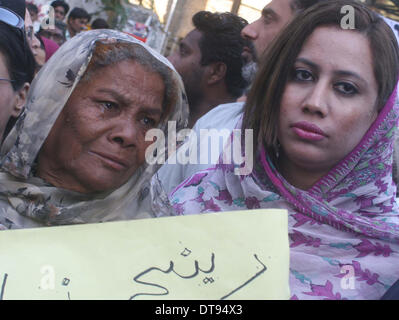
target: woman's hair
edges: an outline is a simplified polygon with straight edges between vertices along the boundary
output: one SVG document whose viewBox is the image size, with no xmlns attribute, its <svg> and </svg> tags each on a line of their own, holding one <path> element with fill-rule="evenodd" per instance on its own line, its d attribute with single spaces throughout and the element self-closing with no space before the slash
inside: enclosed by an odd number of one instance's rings
<svg viewBox="0 0 399 320">
<path fill-rule="evenodd" d="M 163 103 L 163 114 L 162 118 L 166 117 L 172 109 L 176 102 L 177 85 L 172 79 L 172 75 L 173 71 L 164 64 L 154 57 L 142 46 L 138 44 L 134 45 L 124 42 L 112 43 L 112 44 L 97 42 L 92 57 L 86 70 L 81 80 L 81 82 L 87 81 L 101 68 L 109 66 L 130 59 L 142 65 L 145 69 L 159 74 L 164 82 L 165 88 Z"/>
<path fill-rule="evenodd" d="M 255 153 L 259 145 L 264 145 L 269 152 L 278 146 L 277 130 L 281 99 L 288 79 L 297 58 L 306 40 L 317 27 L 324 26 L 341 26 L 341 21 L 344 16 L 341 12 L 342 6 L 351 5 L 354 9 L 355 29 L 347 32 L 358 32 L 364 35 L 368 40 L 372 54 L 374 75 L 378 85 L 378 95 L 375 107 L 379 110 L 383 107 L 393 91 L 398 79 L 399 65 L 399 58 L 398 47 L 395 36 L 390 28 L 382 18 L 362 4 L 351 0 L 330 0 L 315 5 L 298 14 L 293 20 L 273 42 L 263 56 L 258 72 L 248 96 L 244 109 L 243 129 L 254 129 L 255 144 L 254 149 Z"/>
<path fill-rule="evenodd" d="M 19 90 L 26 82 L 31 83 L 33 79 L 35 70 L 36 63 L 26 38 L 24 32 L 0 22 L 0 51 L 5 58 L 6 65 L 12 84 L 14 91 Z"/>
</svg>

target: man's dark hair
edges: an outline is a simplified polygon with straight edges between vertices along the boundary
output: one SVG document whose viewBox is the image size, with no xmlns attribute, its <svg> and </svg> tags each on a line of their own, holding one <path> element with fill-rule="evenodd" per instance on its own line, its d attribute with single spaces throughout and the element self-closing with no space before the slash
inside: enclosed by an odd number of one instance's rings
<svg viewBox="0 0 399 320">
<path fill-rule="evenodd" d="M 110 27 L 107 22 L 103 19 L 101 18 L 97 18 L 92 22 L 91 27 L 93 29 L 109 29 Z"/>
<path fill-rule="evenodd" d="M 72 9 L 68 17 L 68 21 L 71 19 L 87 19 L 89 22 L 91 18 L 91 17 L 89 13 L 85 10 L 82 8 L 76 7 Z"/>
<path fill-rule="evenodd" d="M 51 3 L 51 5 L 53 8 L 60 7 L 60 6 L 64 8 L 65 14 L 66 15 L 69 11 L 70 8 L 68 4 L 65 2 L 61 0 L 56 0 Z"/>
<path fill-rule="evenodd" d="M 234 14 L 228 12 L 224 13 L 213 13 L 206 11 L 200 11 L 193 16 L 192 20 L 196 29 L 203 34 L 199 42 L 199 46 L 201 51 L 201 65 L 207 65 L 216 62 L 222 62 L 226 64 L 227 68 L 225 79 L 226 86 L 228 91 L 233 97 L 237 98 L 241 96 L 248 83 L 242 76 L 242 71 L 243 63 L 242 54 L 243 48 L 247 45 L 247 41 L 241 37 L 241 31 L 248 23 L 246 20 Z"/>
</svg>

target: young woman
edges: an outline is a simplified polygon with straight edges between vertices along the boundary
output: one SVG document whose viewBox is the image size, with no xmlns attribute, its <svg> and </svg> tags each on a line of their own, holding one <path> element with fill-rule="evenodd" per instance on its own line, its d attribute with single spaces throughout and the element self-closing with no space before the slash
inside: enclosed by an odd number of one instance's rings
<svg viewBox="0 0 399 320">
<path fill-rule="evenodd" d="M 250 174 L 240 176 L 235 174 L 235 164 L 227 165 L 221 162 L 214 167 L 198 173 L 184 182 L 169 196 L 176 214 L 187 214 L 261 208 L 283 208 L 288 210 L 291 254 L 290 271 L 290 285 L 293 299 L 379 299 L 399 277 L 399 210 L 395 199 L 396 187 L 392 180 L 392 153 L 394 136 L 399 116 L 399 106 L 396 102 L 396 86 L 399 68 L 398 48 L 394 34 L 382 19 L 361 4 L 350 1 L 328 1 L 316 5 L 298 15 L 273 44 L 265 56 L 245 106 L 243 119 L 237 124 L 237 128 L 253 129 L 255 142 L 254 151 L 255 166 Z M 347 5 L 354 7 L 355 29 L 341 29 L 341 8 Z"/>
</svg>

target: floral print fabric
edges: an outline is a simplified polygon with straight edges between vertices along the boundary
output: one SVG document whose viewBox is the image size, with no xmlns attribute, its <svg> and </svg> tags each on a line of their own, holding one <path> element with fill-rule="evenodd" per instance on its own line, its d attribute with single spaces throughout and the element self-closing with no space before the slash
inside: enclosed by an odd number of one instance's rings
<svg viewBox="0 0 399 320">
<path fill-rule="evenodd" d="M 399 277 L 399 211 L 395 196 L 396 186 L 392 179 L 392 157 L 395 132 L 398 124 L 399 108 L 395 90 L 388 102 L 380 112 L 378 117 L 356 148 L 310 189 L 305 191 L 293 187 L 277 171 L 264 149 L 259 150 L 252 173 L 245 176 L 238 176 L 234 174 L 235 165 L 224 165 L 220 163 L 214 167 L 199 172 L 185 181 L 168 196 L 177 215 L 261 208 L 279 208 L 286 209 L 289 215 L 290 267 L 291 299 L 380 299 L 387 290 Z"/>
</svg>

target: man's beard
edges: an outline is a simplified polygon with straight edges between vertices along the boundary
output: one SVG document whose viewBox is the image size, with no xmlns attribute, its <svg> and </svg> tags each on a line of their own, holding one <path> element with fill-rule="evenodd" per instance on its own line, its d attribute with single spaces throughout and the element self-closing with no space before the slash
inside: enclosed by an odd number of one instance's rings
<svg viewBox="0 0 399 320">
<path fill-rule="evenodd" d="M 256 74 L 258 70 L 258 65 L 256 62 L 252 61 L 250 61 L 243 66 L 242 70 L 242 74 L 243 78 L 249 83 L 248 89 L 251 86 L 253 81 L 254 81 Z"/>
</svg>

